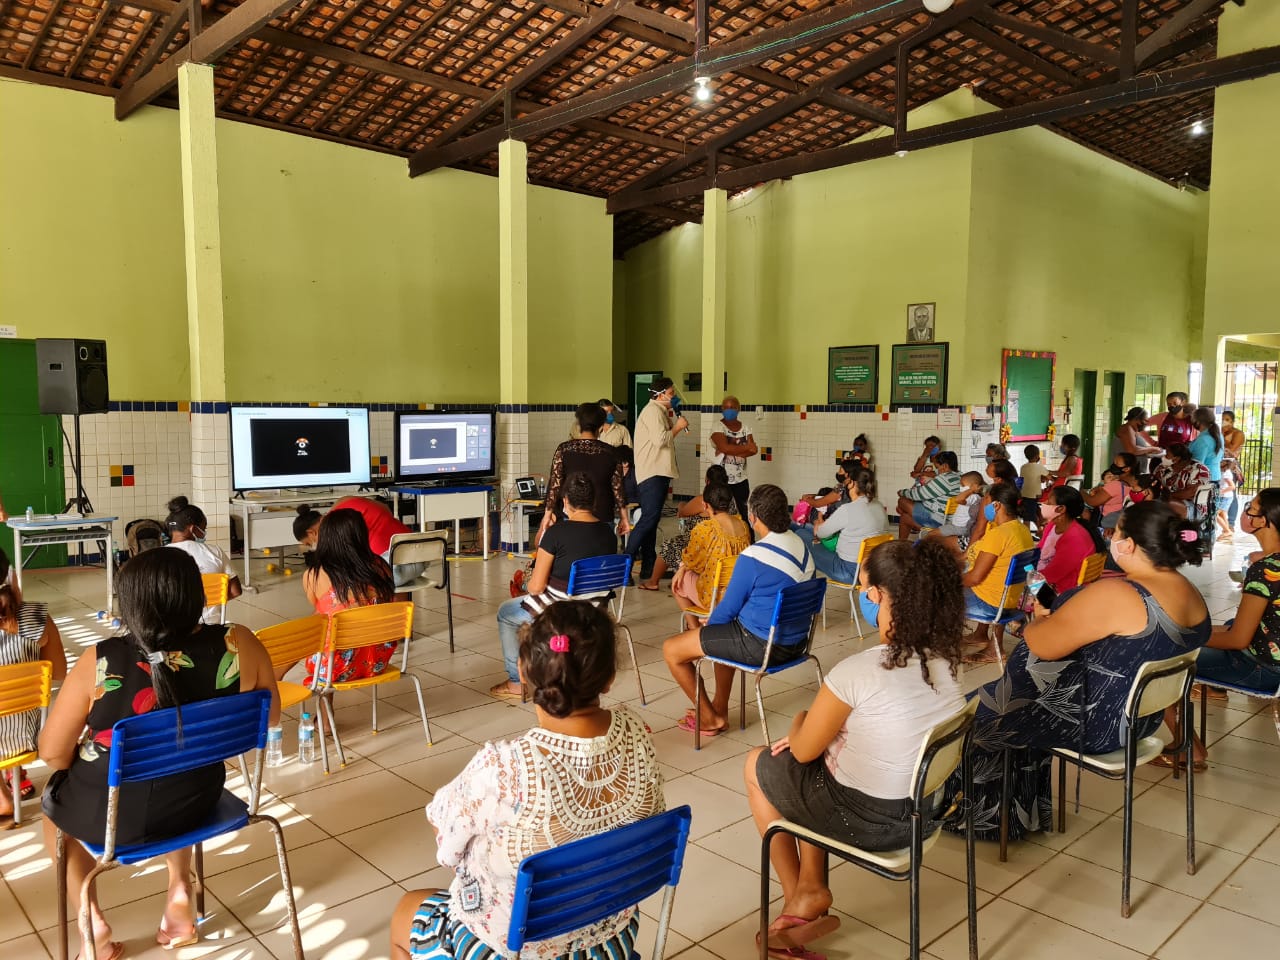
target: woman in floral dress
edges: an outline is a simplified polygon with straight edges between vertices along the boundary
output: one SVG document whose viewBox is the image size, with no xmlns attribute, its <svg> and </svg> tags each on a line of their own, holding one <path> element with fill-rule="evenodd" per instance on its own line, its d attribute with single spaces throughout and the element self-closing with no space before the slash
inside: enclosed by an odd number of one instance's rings
<svg viewBox="0 0 1280 960">
<path fill-rule="evenodd" d="M 46 841 L 52 855 L 58 829 L 70 837 L 95 844 L 103 843 L 107 811 L 107 762 L 115 722 L 150 711 L 253 690 L 270 690 L 272 723 L 279 717 L 279 701 L 269 657 L 254 634 L 241 626 L 202 625 L 203 587 L 196 561 L 181 551 L 153 550 L 135 556 L 122 570 L 117 588 L 128 634 L 107 639 L 82 656 L 66 677 L 40 738 L 40 757 L 54 770 L 43 795 Z M 145 843 L 192 829 L 206 819 L 222 794 L 226 767 L 221 762 L 180 775 L 121 787 L 116 838 L 118 845 Z M 191 896 L 191 850 L 168 854 L 169 883 L 167 904 L 156 935 L 157 944 L 172 947 L 198 942 Z M 123 951 L 94 896 L 90 906 L 97 956 L 102 960 L 116 960 Z M 66 849 L 70 897 L 75 898 L 94 860 L 80 843 L 67 842 Z"/>
<path fill-rule="evenodd" d="M 1125 576 L 1097 581 L 1058 597 L 1051 613 L 1037 606 L 1035 618 L 1008 659 L 1003 676 L 974 692 L 980 699 L 973 747 L 975 830 L 982 839 L 998 839 L 1004 749 L 1013 749 L 1010 839 L 1052 827 L 1051 748 L 1068 747 L 1090 753 L 1108 752 L 1122 747 L 1125 703 L 1135 675 L 1145 661 L 1166 659 L 1203 646 L 1210 636 L 1210 616 L 1200 592 L 1176 568 L 1201 562 L 1195 525 L 1177 516 L 1167 504 L 1151 502 L 1129 506 L 1122 514 L 1109 550 Z M 1135 732 L 1138 737 L 1152 735 L 1162 722 L 1159 715 L 1145 719 Z M 961 787 L 955 776 L 946 787 L 949 801 Z"/>
</svg>

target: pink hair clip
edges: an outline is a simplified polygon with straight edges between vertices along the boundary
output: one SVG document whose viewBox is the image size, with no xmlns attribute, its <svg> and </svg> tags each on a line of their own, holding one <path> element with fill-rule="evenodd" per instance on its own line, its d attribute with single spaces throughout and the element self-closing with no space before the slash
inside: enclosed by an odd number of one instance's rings
<svg viewBox="0 0 1280 960">
<path fill-rule="evenodd" d="M 553 652 L 560 653 L 568 653 L 570 646 L 569 636 L 562 634 L 551 636 L 549 643 L 550 648 Z"/>
<path fill-rule="evenodd" d="M 1181 530 L 1180 536 L 1181 540 L 1188 543 L 1194 542 L 1198 539 L 1198 535 L 1196 531 L 1188 529 Z"/>
</svg>

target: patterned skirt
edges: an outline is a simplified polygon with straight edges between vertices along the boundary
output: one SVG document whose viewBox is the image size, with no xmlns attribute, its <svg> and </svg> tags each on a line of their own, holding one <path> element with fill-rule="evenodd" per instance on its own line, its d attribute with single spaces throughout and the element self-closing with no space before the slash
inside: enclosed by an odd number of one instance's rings
<svg viewBox="0 0 1280 960">
<path fill-rule="evenodd" d="M 448 891 L 440 890 L 425 899 L 414 916 L 410 934 L 410 955 L 413 960 L 500 960 L 504 955 L 494 950 L 480 940 L 462 922 L 452 918 L 449 913 L 450 897 Z M 638 915 L 633 916 L 628 925 L 604 943 L 557 958 L 557 960 L 630 960 L 637 939 Z"/>
</svg>

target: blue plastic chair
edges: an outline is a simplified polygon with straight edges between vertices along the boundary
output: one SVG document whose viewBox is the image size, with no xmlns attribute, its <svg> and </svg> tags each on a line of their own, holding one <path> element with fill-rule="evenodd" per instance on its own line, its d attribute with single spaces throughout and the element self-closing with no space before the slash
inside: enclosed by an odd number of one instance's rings
<svg viewBox="0 0 1280 960">
<path fill-rule="evenodd" d="M 1009 606 L 1010 595 L 1016 586 L 1025 588 L 1027 576 L 1027 567 L 1035 568 L 1039 562 L 1040 548 L 1033 548 L 1014 555 L 1008 569 L 1000 603 L 997 608 L 1000 612 L 992 619 L 967 618 L 974 622 L 1002 628 L 1010 624 L 1025 619 L 1025 615 L 1016 600 L 1013 606 Z M 995 644 L 998 656 L 998 662 L 1003 666 L 1003 644 L 998 640 Z M 1021 591 L 1017 596 L 1021 599 Z"/>
<path fill-rule="evenodd" d="M 760 688 L 762 678 L 810 661 L 814 662 L 820 686 L 823 679 L 821 664 L 810 652 L 814 637 L 818 618 L 823 612 L 827 582 L 826 578 L 817 578 L 787 586 L 778 592 L 761 665 L 748 664 L 706 655 L 694 662 L 696 681 L 695 709 L 702 699 L 704 687 L 701 665 L 706 662 L 728 666 L 742 673 L 740 692 L 740 729 L 745 729 L 745 686 L 747 674 L 754 677 L 755 696 L 765 745 L 771 744 Z M 776 637 L 783 628 L 803 623 L 807 620 L 807 635 L 798 655 L 784 663 L 768 665 Z M 699 724 L 694 722 L 694 748 L 699 751 L 701 734 Z"/>
<path fill-rule="evenodd" d="M 571 566 L 567 592 L 572 598 L 608 592 L 610 596 L 610 608 L 618 627 L 625 634 L 642 705 L 647 705 L 632 636 L 629 629 L 622 621 L 626 594 L 632 567 L 632 558 L 624 553 L 583 559 L 574 562 Z"/>
<path fill-rule="evenodd" d="M 104 844 L 81 843 L 97 861 L 82 883 L 78 923 L 83 941 L 89 945 L 88 960 L 96 960 L 87 896 L 99 874 L 122 864 L 131 865 L 194 845 L 195 849 L 197 924 L 204 918 L 203 842 L 262 821 L 272 827 L 297 960 L 304 959 L 282 827 L 275 818 L 257 812 L 271 699 L 269 691 L 261 690 L 186 704 L 181 709 L 182 730 L 179 736 L 175 708 L 159 710 L 121 720 L 114 725 L 108 764 L 108 795 Z M 149 843 L 116 846 L 116 828 L 121 784 L 156 780 L 225 761 L 257 750 L 247 803 L 225 789 L 205 824 L 185 833 Z M 68 957 L 67 910 L 66 836 L 59 830 L 55 841 L 61 959 Z"/>
<path fill-rule="evenodd" d="M 652 957 L 658 960 L 663 956 L 672 907 L 691 825 L 691 808 L 686 805 L 632 824 L 525 857 L 519 866 L 506 950 L 517 958 L 525 944 L 575 931 L 637 904 L 666 886 Z M 641 960 L 640 955 L 633 951 L 630 960 Z"/>
</svg>

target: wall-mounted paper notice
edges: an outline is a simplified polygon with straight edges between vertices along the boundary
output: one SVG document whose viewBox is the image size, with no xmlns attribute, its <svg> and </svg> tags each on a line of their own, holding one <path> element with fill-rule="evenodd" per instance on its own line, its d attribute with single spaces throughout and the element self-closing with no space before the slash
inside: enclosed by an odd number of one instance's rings
<svg viewBox="0 0 1280 960">
<path fill-rule="evenodd" d="M 940 427 L 957 427 L 961 424 L 959 408 L 944 408 L 938 409 L 937 425 Z"/>
</svg>

